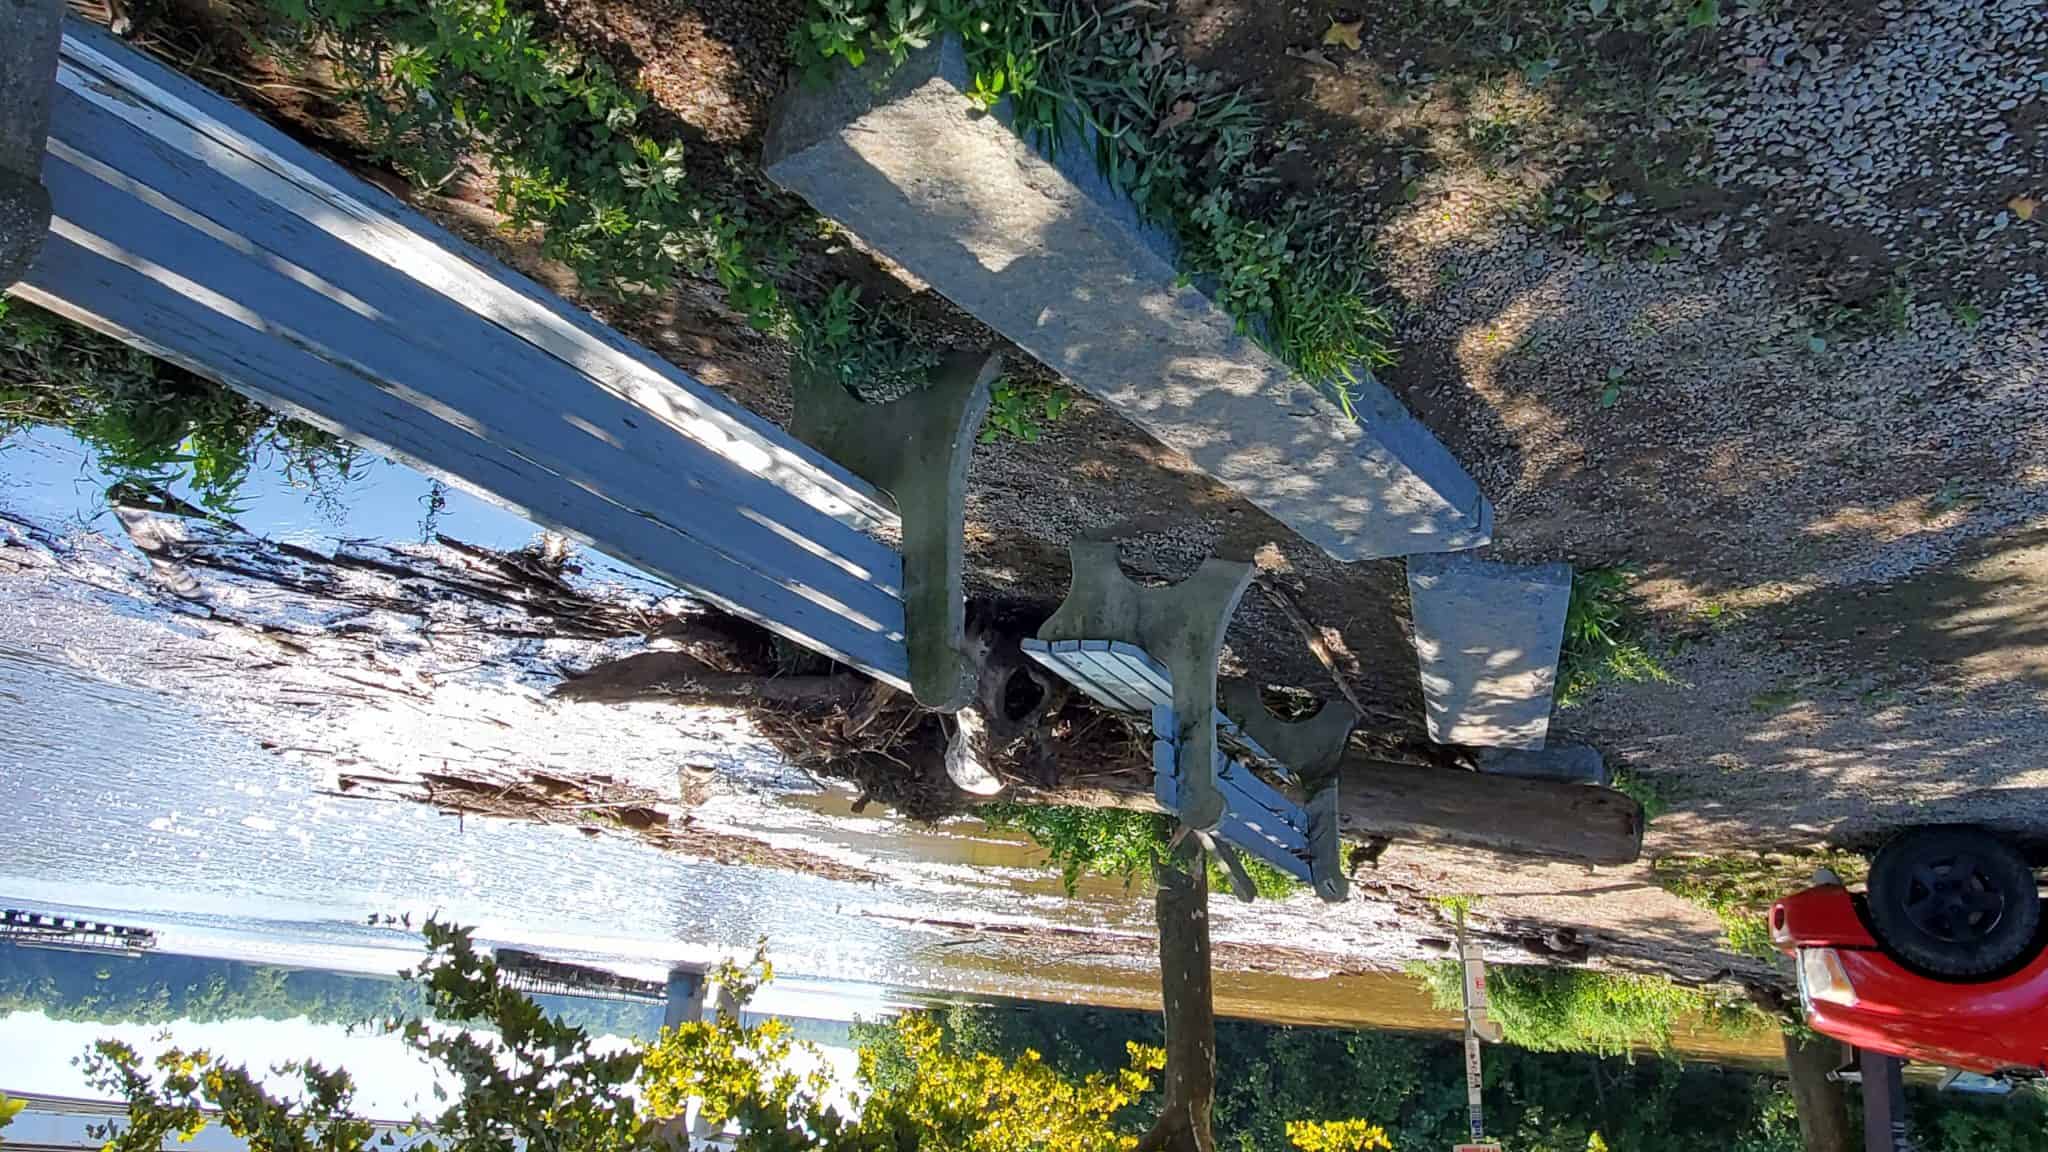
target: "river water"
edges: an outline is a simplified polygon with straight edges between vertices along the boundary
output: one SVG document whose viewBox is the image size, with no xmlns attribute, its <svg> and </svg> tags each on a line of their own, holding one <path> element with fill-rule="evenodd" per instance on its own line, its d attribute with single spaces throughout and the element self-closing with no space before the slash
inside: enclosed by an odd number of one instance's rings
<svg viewBox="0 0 2048 1152">
<path fill-rule="evenodd" d="M 854 854 L 887 878 L 875 885 L 679 859 L 630 840 L 508 822 L 452 818 L 424 806 L 326 795 L 316 774 L 208 717 L 211 703 L 125 684 L 107 643 L 123 621 L 86 615 L 7 616 L 0 653 L 0 904 L 93 915 L 158 928 L 166 950 L 367 972 L 393 972 L 418 958 L 417 935 L 367 923 L 372 913 L 441 918 L 475 927 L 479 938 L 652 977 L 674 962 L 703 963 L 746 954 L 765 939 L 786 995 L 817 995 L 860 1007 L 955 995 L 1012 997 L 1155 1008 L 1158 988 L 1149 949 L 1075 942 L 1149 936 L 1150 900 L 1113 882 L 1089 882 L 1070 900 L 1038 862 L 1037 849 L 967 822 L 931 830 L 851 814 L 846 796 L 798 787 L 764 801 L 763 826 L 802 828 L 812 845 Z M 1394 972 L 1306 972 L 1297 964 L 1279 971 L 1218 972 L 1218 1011 L 1267 1021 L 1442 1030 L 1455 1026 L 1415 981 Z M 404 469 L 380 464 L 372 486 L 351 492 L 351 507 L 317 506 L 285 484 L 262 488 L 240 515 L 253 529 L 319 547 L 339 537 L 411 535 L 428 482 Z M 0 504 L 17 513 L 91 523 L 101 480 L 66 437 L 39 431 L 0 450 Z M 456 493 L 441 530 L 498 547 L 524 542 L 532 526 Z M 1304 918 L 1233 906 L 1217 908 L 1218 938 L 1286 944 Z M 1348 908 L 1343 950 L 1369 948 L 1373 922 Z M 78 629 L 95 630 L 94 657 L 81 659 Z M 959 927 L 962 920 L 1011 926 L 997 933 Z"/>
</svg>

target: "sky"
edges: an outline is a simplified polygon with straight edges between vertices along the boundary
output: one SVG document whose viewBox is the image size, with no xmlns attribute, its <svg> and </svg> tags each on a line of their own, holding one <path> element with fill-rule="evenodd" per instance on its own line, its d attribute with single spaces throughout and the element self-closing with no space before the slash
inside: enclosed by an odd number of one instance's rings
<svg viewBox="0 0 2048 1152">
<path fill-rule="evenodd" d="M 402 1121 L 417 1113 L 438 1111 L 431 1089 L 437 1077 L 398 1037 L 335 1024 L 314 1024 L 303 1018 L 282 1021 L 246 1020 L 205 1023 L 180 1021 L 167 1025 L 109 1024 L 52 1020 L 39 1013 L 15 1013 L 0 1019 L 0 1091 L 84 1098 L 108 1098 L 90 1086 L 77 1060 L 96 1040 L 111 1038 L 128 1042 L 146 1058 L 168 1047 L 206 1049 L 253 1071 L 311 1057 L 329 1068 L 347 1068 L 357 1085 L 356 1112 L 373 1120 Z M 851 1048 L 829 1047 L 819 1049 L 842 1103 L 855 1080 L 857 1053 Z M 264 1078 L 275 1092 L 285 1089 L 290 1081 L 273 1076 Z M 794 1070 L 808 1071 L 813 1062 L 800 1059 Z M 438 1078 L 452 1092 L 456 1081 L 444 1075 Z M 599 1044 L 601 1050 L 623 1042 L 607 1038 Z"/>
<path fill-rule="evenodd" d="M 358 1112 L 374 1119 L 405 1119 L 417 1109 L 431 1109 L 432 1070 L 413 1055 L 399 1038 L 335 1024 L 314 1024 L 302 1018 L 284 1021 L 248 1020 L 201 1023 L 181 1020 L 170 1025 L 112 1024 L 51 1020 L 39 1013 L 16 1013 L 0 1018 L 0 1090 L 86 1098 L 107 1096 L 90 1088 L 78 1059 L 97 1040 L 111 1038 L 128 1042 L 147 1057 L 167 1047 L 205 1048 L 255 1070 L 310 1056 L 330 1067 L 346 1067 L 354 1076 L 358 1089 Z"/>
</svg>

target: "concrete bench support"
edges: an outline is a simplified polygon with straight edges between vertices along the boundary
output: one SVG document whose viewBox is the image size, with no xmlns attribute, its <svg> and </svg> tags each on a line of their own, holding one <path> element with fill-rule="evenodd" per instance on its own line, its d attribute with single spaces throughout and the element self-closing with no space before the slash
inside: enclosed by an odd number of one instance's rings
<svg viewBox="0 0 2048 1152">
<path fill-rule="evenodd" d="M 1119 568 L 1115 542 L 1075 541 L 1071 547 L 1073 576 L 1069 594 L 1055 614 L 1040 627 L 1033 656 L 1064 676 L 1058 661 L 1049 659 L 1043 646 L 1065 641 L 1120 641 L 1137 647 L 1165 668 L 1170 678 L 1172 730 L 1156 733 L 1177 750 L 1179 763 L 1187 769 L 1180 790 L 1179 820 L 1196 831 L 1213 832 L 1225 817 L 1226 801 L 1216 784 L 1216 769 L 1225 758 L 1217 746 L 1217 667 L 1225 632 L 1253 572 L 1251 564 L 1209 559 L 1186 581 L 1167 587 L 1145 587 L 1130 581 Z"/>
<path fill-rule="evenodd" d="M 926 388 L 886 403 L 862 403 L 828 374 L 795 370 L 792 435 L 895 498 L 902 525 L 903 587 L 906 642 L 913 695 L 922 706 L 952 713 L 965 705 L 973 696 L 974 672 L 964 657 L 964 500 L 974 439 L 989 404 L 991 384 L 1000 371 L 1001 357 L 984 353 L 954 353 L 937 366 Z"/>
<path fill-rule="evenodd" d="M 1367 370 L 1361 372 L 1356 418 L 1237 331 L 1235 321 L 1196 288 L 1180 284 L 1171 243 L 1141 223 L 1127 199 L 1099 178 L 1085 141 L 1069 138 L 1050 159 L 1007 127 L 1004 107 L 984 113 L 966 97 L 967 69 L 959 44 L 950 39 L 911 55 L 900 68 L 841 69 L 825 84 L 792 83 L 771 126 L 764 161 L 768 174 L 1049 366 L 1110 404 L 1153 436 L 1339 559 L 1350 560 L 1472 548 L 1489 540 L 1492 510 L 1458 462 Z"/>
<path fill-rule="evenodd" d="M 1540 749 L 1545 741 L 1571 586 L 1569 565 L 1517 566 L 1459 556 L 1410 557 L 1407 567 L 1416 644 L 1430 738 L 1444 744 Z"/>
<path fill-rule="evenodd" d="M 1334 701 L 1325 704 L 1315 715 L 1297 722 L 1282 721 L 1267 708 L 1256 686 L 1247 680 L 1232 680 L 1222 686 L 1223 707 L 1251 743 L 1262 749 L 1293 777 L 1306 799 L 1298 814 L 1306 839 L 1308 872 L 1305 878 L 1325 902 L 1340 902 L 1348 896 L 1348 883 L 1341 861 L 1338 779 L 1341 764 L 1359 713 L 1348 704 Z"/>
</svg>

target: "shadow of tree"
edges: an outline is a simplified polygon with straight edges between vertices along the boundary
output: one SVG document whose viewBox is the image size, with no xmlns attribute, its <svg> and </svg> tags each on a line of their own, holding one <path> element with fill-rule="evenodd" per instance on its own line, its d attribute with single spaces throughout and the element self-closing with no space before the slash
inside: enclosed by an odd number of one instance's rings
<svg viewBox="0 0 2048 1152">
<path fill-rule="evenodd" d="M 1675 811 L 1652 831 L 1653 841 L 1708 850 L 1737 833 L 1744 848 L 1828 840 L 1853 846 L 1872 846 L 1894 827 L 1942 821 L 1980 822 L 2029 837 L 2048 833 L 2048 777 L 2039 755 L 2048 721 L 2048 531 L 2032 530 L 1976 544 L 1952 565 L 1879 590 L 1817 588 L 1735 626 L 1672 662 L 1679 684 L 1602 691 L 1585 710 L 1584 727 L 1599 731 L 1610 752 L 1668 785 Z"/>
</svg>

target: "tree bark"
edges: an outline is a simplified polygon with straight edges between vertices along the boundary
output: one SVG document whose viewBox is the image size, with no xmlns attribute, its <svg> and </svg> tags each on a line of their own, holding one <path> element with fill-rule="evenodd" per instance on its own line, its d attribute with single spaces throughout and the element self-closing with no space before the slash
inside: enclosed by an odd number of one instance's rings
<svg viewBox="0 0 2048 1152">
<path fill-rule="evenodd" d="M 1194 836 L 1185 836 L 1169 861 L 1157 874 L 1156 912 L 1159 933 L 1166 1058 L 1164 1099 L 1155 1125 L 1139 1145 L 1139 1152 L 1214 1152 L 1213 1109 L 1216 1076 L 1211 944 L 1208 916 L 1208 879 L 1201 844 Z"/>
<path fill-rule="evenodd" d="M 1644 825 L 1640 806 L 1623 792 L 1580 785 L 1379 762 L 1353 749 L 1339 768 L 1339 830 L 1346 839 L 1365 841 L 1375 836 L 1603 865 L 1635 862 L 1640 853 Z M 1159 811 L 1148 773 L 1103 777 L 1052 788 L 1020 789 L 1016 798 L 1032 802 Z"/>
<path fill-rule="evenodd" d="M 1855 1152 L 1844 1085 L 1829 1079 L 1827 1075 L 1842 1064 L 1842 1046 L 1837 1042 L 1821 1038 L 1801 1038 L 1787 1031 L 1783 1040 L 1804 1148 L 1808 1152 Z"/>
</svg>

